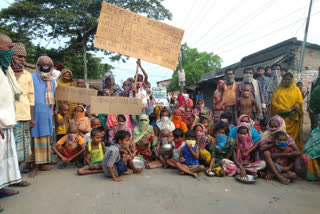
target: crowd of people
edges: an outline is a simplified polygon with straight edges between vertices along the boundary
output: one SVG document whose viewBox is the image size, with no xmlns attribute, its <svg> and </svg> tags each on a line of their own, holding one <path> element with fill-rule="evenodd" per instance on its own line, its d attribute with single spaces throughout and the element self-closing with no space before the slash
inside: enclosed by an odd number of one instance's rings
<svg viewBox="0 0 320 214">
<path fill-rule="evenodd" d="M 20 192 L 5 186 L 25 187 L 31 184 L 21 179 L 21 173 L 29 173 L 30 178 L 36 176 L 38 172 L 52 170 L 48 165 L 55 163 L 53 155 L 57 157 L 59 169 L 63 169 L 71 162 L 75 162 L 78 175 L 102 173 L 116 181 L 123 181 L 122 176 L 132 173 L 141 173 L 144 169 L 135 167 L 134 160 L 136 156 L 145 160 L 148 169 L 157 166 L 176 169 L 183 175 L 189 175 L 197 178 L 202 171 L 209 176 L 233 176 L 245 180 L 251 175 L 267 179 L 277 179 L 283 184 L 288 184 L 296 179 L 296 172 L 304 162 L 306 166 L 306 180 L 320 180 L 320 131 L 318 126 L 320 85 L 320 76 L 314 81 L 310 98 L 309 110 L 313 128 L 310 138 L 304 146 L 302 140 L 303 105 L 305 94 L 300 83 L 296 86 L 295 75 L 277 64 L 266 68 L 259 67 L 256 71 L 252 68 L 245 68 L 242 82 L 236 82 L 233 70 L 226 70 L 224 80 L 219 81 L 213 96 L 213 106 L 205 106 L 204 95 L 200 92 L 193 99 L 185 90 L 176 97 L 173 92 L 169 100 L 170 106 L 153 106 L 153 96 L 147 73 L 143 68 L 139 59 L 137 63 L 143 73 L 124 81 L 122 87 L 116 84 L 113 74 L 108 72 L 104 75 L 98 96 L 113 96 L 134 97 L 142 99 L 142 115 L 114 114 L 90 114 L 90 107 L 80 103 L 73 103 L 66 100 L 54 100 L 55 89 L 60 86 L 77 87 L 86 87 L 84 80 L 74 80 L 71 70 L 65 69 L 63 63 L 54 63 L 49 56 L 41 56 L 36 63 L 36 72 L 31 74 L 23 68 L 27 53 L 23 43 L 13 43 L 7 35 L 0 34 L 0 94 L 1 98 L 0 109 L 0 198 L 11 196 Z"/>
</svg>

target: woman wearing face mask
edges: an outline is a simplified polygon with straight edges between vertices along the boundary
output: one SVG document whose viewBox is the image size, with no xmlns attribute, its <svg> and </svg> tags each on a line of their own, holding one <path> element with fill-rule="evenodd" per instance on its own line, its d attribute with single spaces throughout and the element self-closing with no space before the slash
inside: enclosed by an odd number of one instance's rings
<svg viewBox="0 0 320 214">
<path fill-rule="evenodd" d="M 249 116 L 244 114 L 245 115 L 241 115 L 238 120 L 238 124 L 241 123 L 247 123 L 249 125 L 250 129 L 250 135 L 252 139 L 253 142 L 255 143 L 261 139 L 261 138 L 258 131 L 254 128 L 254 122 Z M 230 130 L 229 137 L 233 139 L 236 139 L 237 127 L 235 127 Z"/>
<path fill-rule="evenodd" d="M 74 82 L 71 70 L 65 69 L 64 69 L 59 77 L 59 78 L 57 81 L 57 85 L 60 86 L 71 87 L 75 87 L 75 82 Z M 61 103 L 65 103 L 69 105 L 69 117 L 72 118 L 72 116 L 73 112 L 77 105 L 76 103 L 68 102 L 70 101 L 61 100 L 57 100 L 56 105 L 56 107 L 58 110 Z"/>
<path fill-rule="evenodd" d="M 108 72 L 104 75 L 104 77 L 102 81 L 102 89 L 105 97 L 106 96 L 119 96 L 119 94 L 121 91 L 119 86 L 115 83 L 115 79 L 112 73 Z"/>
<path fill-rule="evenodd" d="M 164 129 L 168 129 L 171 133 L 175 128 L 175 126 L 173 122 L 169 119 L 170 114 L 168 109 L 162 109 L 160 112 L 160 118 L 156 123 L 157 129 L 156 127 L 155 134 L 158 138 L 159 137 Z"/>
<path fill-rule="evenodd" d="M 71 122 L 71 123 L 75 123 L 79 126 L 80 134 L 82 137 L 91 130 L 91 122 L 89 118 L 85 116 L 85 109 L 82 105 L 78 105 L 75 109 L 74 112 L 74 116 Z"/>
<path fill-rule="evenodd" d="M 174 122 L 175 128 L 179 128 L 183 130 L 183 132 L 186 132 L 188 130 L 187 126 L 182 120 L 182 112 L 179 110 L 175 110 L 173 113 L 172 120 L 173 124 Z"/>
<path fill-rule="evenodd" d="M 292 137 L 300 150 L 303 151 L 302 136 L 303 109 L 303 100 L 302 95 L 299 88 L 295 85 L 294 75 L 292 72 L 288 72 L 284 75 L 279 87 L 275 91 L 272 97 L 271 112 L 272 115 L 278 115 L 282 117 L 285 121 L 287 131 L 288 135 Z"/>
<path fill-rule="evenodd" d="M 33 82 L 34 86 L 35 104 L 33 110 L 35 125 L 31 130 L 31 135 L 33 139 L 31 144 L 32 150 L 32 157 L 26 161 L 30 163 L 33 162 L 33 170 L 29 177 L 35 177 L 38 169 L 42 171 L 51 170 L 44 164 L 50 163 L 51 159 L 50 154 L 50 136 L 53 136 L 53 125 L 52 108 L 54 104 L 55 82 L 52 78 L 51 73 L 53 68 L 53 64 L 52 59 L 46 56 L 43 56 L 38 59 L 37 63 L 36 72 L 32 74 Z"/>
<path fill-rule="evenodd" d="M 209 118 L 207 119 L 211 119 L 212 117 L 212 112 L 209 108 L 205 107 L 204 102 L 203 100 L 199 100 L 196 104 L 196 108 L 194 109 L 194 113 L 199 115 L 201 112 L 205 112 L 207 117 Z"/>
<path fill-rule="evenodd" d="M 215 124 L 219 122 L 221 114 L 227 111 L 227 107 L 223 100 L 222 99 L 221 92 L 217 91 L 214 93 L 213 108 L 214 122 Z"/>
<path fill-rule="evenodd" d="M 199 161 L 205 165 L 209 165 L 211 158 L 211 157 L 210 153 L 206 150 L 206 146 L 212 142 L 206 134 L 205 130 L 205 126 L 199 123 L 193 127 L 193 130 L 196 134 L 196 142 L 198 145 L 200 150 L 199 153 Z"/>
<path fill-rule="evenodd" d="M 187 126 L 189 130 L 193 125 L 195 120 L 195 116 L 193 112 L 193 109 L 189 107 L 188 107 L 184 109 L 186 110 L 185 111 L 183 115 L 182 120 Z"/>
<path fill-rule="evenodd" d="M 117 126 L 113 128 L 110 129 L 109 134 L 109 143 L 112 143 L 114 139 L 116 133 L 121 130 L 128 131 L 132 136 L 132 130 L 128 127 L 127 123 L 127 119 L 125 115 L 118 115 L 117 120 Z"/>
</svg>

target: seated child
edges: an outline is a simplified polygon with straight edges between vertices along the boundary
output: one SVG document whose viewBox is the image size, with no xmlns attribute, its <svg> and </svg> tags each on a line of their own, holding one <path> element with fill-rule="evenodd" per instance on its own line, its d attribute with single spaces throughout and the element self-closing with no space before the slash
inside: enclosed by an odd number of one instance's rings
<svg viewBox="0 0 320 214">
<path fill-rule="evenodd" d="M 200 124 L 201 124 L 205 127 L 205 131 L 206 135 L 210 138 L 212 138 L 213 134 L 213 131 L 211 127 L 210 126 L 210 122 L 208 118 L 206 117 L 201 117 L 200 120 Z"/>
<path fill-rule="evenodd" d="M 185 146 L 185 142 L 183 140 L 183 136 L 184 134 L 182 129 L 175 129 L 172 133 L 174 139 L 172 143 L 173 147 L 172 154 L 170 159 L 166 159 L 166 160 L 165 164 L 171 167 L 176 168 L 176 164 L 180 159 L 180 155 L 181 151 L 184 147 Z"/>
<path fill-rule="evenodd" d="M 188 130 L 187 126 L 182 120 L 182 112 L 180 110 L 176 110 L 173 112 L 172 121 L 174 124 L 176 129 L 177 128 L 182 129 L 184 133 L 185 132 Z"/>
<path fill-rule="evenodd" d="M 84 159 L 85 161 L 88 165 L 83 167 L 78 170 L 78 175 L 85 175 L 90 174 L 99 173 L 103 172 L 102 167 L 102 162 L 104 155 L 106 151 L 106 147 L 104 143 L 103 142 L 103 134 L 101 129 L 99 128 L 93 128 L 91 131 L 91 142 L 89 142 L 85 149 Z"/>
<path fill-rule="evenodd" d="M 149 116 L 149 126 L 150 124 L 153 128 L 155 132 L 157 126 L 157 124 L 156 126 L 157 118 L 157 114 L 155 113 L 151 113 Z"/>
<path fill-rule="evenodd" d="M 235 148 L 233 152 L 233 160 L 234 162 L 238 168 L 237 173 L 241 172 L 240 173 L 240 176 L 243 178 L 247 176 L 247 172 L 253 175 L 257 176 L 258 171 L 263 169 L 267 166 L 266 165 L 265 161 L 261 160 L 257 160 L 257 151 L 259 144 L 259 142 L 258 142 L 254 144 L 251 138 L 250 132 L 249 131 L 250 127 L 249 124 L 245 123 L 239 123 L 237 127 L 237 131 L 236 138 Z"/>
<path fill-rule="evenodd" d="M 156 149 L 156 155 L 159 159 L 163 165 L 164 166 L 166 166 L 166 160 L 172 155 L 168 154 L 163 154 L 161 150 L 161 146 L 167 144 L 171 144 L 171 133 L 169 129 L 163 129 L 160 135 L 160 139 L 159 137 L 158 142 Z"/>
<path fill-rule="evenodd" d="M 55 115 L 56 131 L 56 138 L 58 142 L 63 136 L 64 136 L 67 134 L 67 130 L 70 123 L 69 112 L 69 107 L 67 104 L 63 103 L 59 105 L 59 110 L 58 114 Z"/>
<path fill-rule="evenodd" d="M 89 132 L 83 137 L 85 144 L 88 144 L 91 140 L 91 132 L 93 128 L 97 128 L 102 127 L 101 122 L 99 118 L 93 117 L 91 120 L 91 127 L 90 132 Z"/>
<path fill-rule="evenodd" d="M 169 119 L 170 115 L 170 113 L 168 109 L 165 108 L 160 111 L 160 118 L 156 123 L 157 127 L 155 131 L 155 136 L 159 137 L 160 135 L 161 137 L 161 133 L 164 129 L 168 129 L 171 133 L 174 129 L 175 131 L 175 126 L 173 122 Z"/>
<path fill-rule="evenodd" d="M 231 122 L 232 120 L 232 114 L 229 112 L 225 112 L 221 114 L 220 119 L 220 120 L 224 122 L 228 125 L 229 129 L 230 130 L 235 127 Z"/>
<path fill-rule="evenodd" d="M 236 102 L 235 117 L 238 118 L 238 115 L 242 115 L 245 114 L 249 116 L 251 118 L 253 118 L 253 113 L 255 108 L 256 112 L 256 117 L 257 119 L 260 114 L 260 109 L 256 101 L 251 95 L 251 85 L 247 84 L 243 87 L 241 95 L 237 100 Z"/>
<path fill-rule="evenodd" d="M 138 145 L 137 146 L 137 155 L 139 158 L 141 154 L 142 155 L 144 159 L 147 163 L 152 161 L 152 152 L 150 148 L 150 144 L 149 137 L 151 136 L 144 136 L 140 141 Z"/>
<path fill-rule="evenodd" d="M 198 173 L 204 170 L 204 166 L 199 164 L 199 154 L 200 148 L 196 143 L 196 135 L 194 131 L 190 130 L 186 132 L 186 143 L 180 153 L 179 162 L 176 163 L 176 168 L 180 170 L 183 174 L 191 175 L 196 178 L 198 177 Z"/>
<path fill-rule="evenodd" d="M 209 166 L 205 173 L 209 174 L 212 170 L 214 172 L 216 176 L 223 177 L 225 174 L 229 176 L 233 176 L 236 172 L 237 167 L 235 165 L 230 159 L 232 158 L 235 143 L 234 139 L 228 138 L 229 130 L 228 125 L 222 121 L 216 124 L 215 123 L 214 134 L 215 138 L 212 143 L 211 143 L 206 146 L 206 150 L 211 153 L 211 158 Z"/>
<path fill-rule="evenodd" d="M 79 133 L 79 128 L 77 124 L 71 123 L 69 126 L 68 130 L 67 135 L 66 135 L 53 145 L 53 150 L 63 162 L 59 167 L 61 169 L 65 168 L 69 162 L 73 161 L 77 161 L 76 162 L 77 167 L 81 166 L 81 162 L 83 159 L 83 154 L 85 150 L 84 142 L 82 137 Z"/>
<path fill-rule="evenodd" d="M 91 128 L 91 122 L 89 118 L 85 116 L 85 110 L 84 106 L 80 105 L 78 105 L 75 109 L 74 113 L 74 117 L 71 122 L 74 123 L 76 123 L 79 127 L 81 137 L 82 136 L 83 136 L 89 132 L 90 132 Z"/>
<path fill-rule="evenodd" d="M 125 175 L 130 174 L 127 167 L 128 166 L 132 169 L 134 173 L 138 173 L 142 172 L 143 168 L 135 168 L 133 161 L 133 158 L 129 155 L 123 155 L 122 152 L 122 148 L 127 148 L 132 140 L 131 135 L 128 131 L 121 130 L 116 133 L 115 138 L 115 142 L 111 144 L 104 156 L 102 166 L 104 172 L 107 177 L 111 177 L 114 181 L 119 182 L 123 181 L 123 179 L 119 177 L 124 174 Z"/>
<path fill-rule="evenodd" d="M 288 184 L 296 178 L 296 174 L 292 171 L 294 164 L 295 159 L 298 155 L 298 153 L 294 151 L 288 144 L 288 138 L 286 133 L 282 131 L 279 131 L 274 134 L 274 145 L 271 149 L 271 151 L 264 151 L 264 157 L 268 167 L 267 171 L 267 175 L 265 177 L 268 181 L 275 177 L 283 184 Z"/>
<path fill-rule="evenodd" d="M 221 114 L 222 114 L 227 111 L 227 106 L 224 102 L 221 95 L 221 92 L 217 91 L 216 90 L 214 94 L 213 105 L 213 114 L 214 124 L 218 123 L 220 120 Z"/>
<path fill-rule="evenodd" d="M 211 141 L 207 135 L 206 134 L 205 130 L 205 126 L 199 123 L 200 124 L 196 124 L 193 128 L 193 130 L 196 134 L 196 142 L 200 149 L 200 162 L 205 165 L 209 165 L 211 159 L 211 155 L 210 154 L 206 149 L 207 143 L 208 145 Z"/>
</svg>

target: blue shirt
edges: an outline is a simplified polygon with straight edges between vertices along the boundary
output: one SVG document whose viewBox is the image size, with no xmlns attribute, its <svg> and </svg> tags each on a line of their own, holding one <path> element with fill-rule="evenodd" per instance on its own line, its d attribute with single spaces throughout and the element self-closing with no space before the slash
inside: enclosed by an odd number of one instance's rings
<svg viewBox="0 0 320 214">
<path fill-rule="evenodd" d="M 43 82 L 43 81 L 37 73 L 33 73 L 32 75 L 34 87 L 34 94 L 35 100 L 34 111 L 34 115 L 35 127 L 31 129 L 31 136 L 34 137 L 53 136 L 53 125 L 52 106 L 47 105 L 45 101 L 45 96 L 46 92 L 47 84 Z M 53 84 L 53 96 L 55 92 L 55 82 L 56 81 L 52 80 Z"/>
<path fill-rule="evenodd" d="M 261 79 L 258 77 L 257 79 L 260 83 L 262 91 L 263 97 L 264 95 L 264 100 L 268 99 L 267 98 L 267 95 L 266 86 L 265 86 L 269 78 L 265 76 Z"/>
<path fill-rule="evenodd" d="M 253 142 L 255 143 L 261 139 L 261 138 L 258 131 L 254 128 L 251 129 L 251 134 Z M 229 135 L 230 138 L 236 139 L 237 128 L 235 127 L 231 129 Z"/>
<path fill-rule="evenodd" d="M 183 151 L 183 155 L 185 159 L 186 160 L 182 163 L 188 166 L 200 165 L 199 164 L 199 160 L 193 157 L 187 145 L 185 145 L 183 149 L 184 149 Z M 196 149 L 198 145 L 196 145 L 192 148 L 193 152 L 196 152 Z"/>
<path fill-rule="evenodd" d="M 203 99 L 204 94 L 203 96 L 202 92 L 199 96 L 199 94 L 196 95 L 196 99 L 200 100 Z"/>
</svg>

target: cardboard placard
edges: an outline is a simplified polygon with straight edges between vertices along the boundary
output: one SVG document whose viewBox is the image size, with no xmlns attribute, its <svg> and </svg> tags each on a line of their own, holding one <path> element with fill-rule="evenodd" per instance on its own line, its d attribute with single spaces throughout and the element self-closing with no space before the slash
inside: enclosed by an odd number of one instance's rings
<svg viewBox="0 0 320 214">
<path fill-rule="evenodd" d="M 91 108 L 90 106 L 91 113 L 96 114 L 124 114 L 137 115 L 141 115 L 142 111 L 142 100 L 138 98 L 120 97 L 114 97 L 92 96 L 90 97 L 91 103 L 90 101 Z"/>
<path fill-rule="evenodd" d="M 175 71 L 177 63 L 181 44 L 184 32 L 184 30 L 174 27 L 129 11 L 111 4 L 103 1 L 96 36 L 94 43 L 94 47 L 122 54 L 140 59 L 166 67 Z"/>
<path fill-rule="evenodd" d="M 98 91 L 93 89 L 81 88 L 72 87 L 64 86 L 58 86 L 55 93 L 55 98 L 56 100 L 73 102 L 75 103 L 79 103 L 83 104 L 90 105 L 90 97 L 93 96 L 97 96 Z"/>
</svg>

